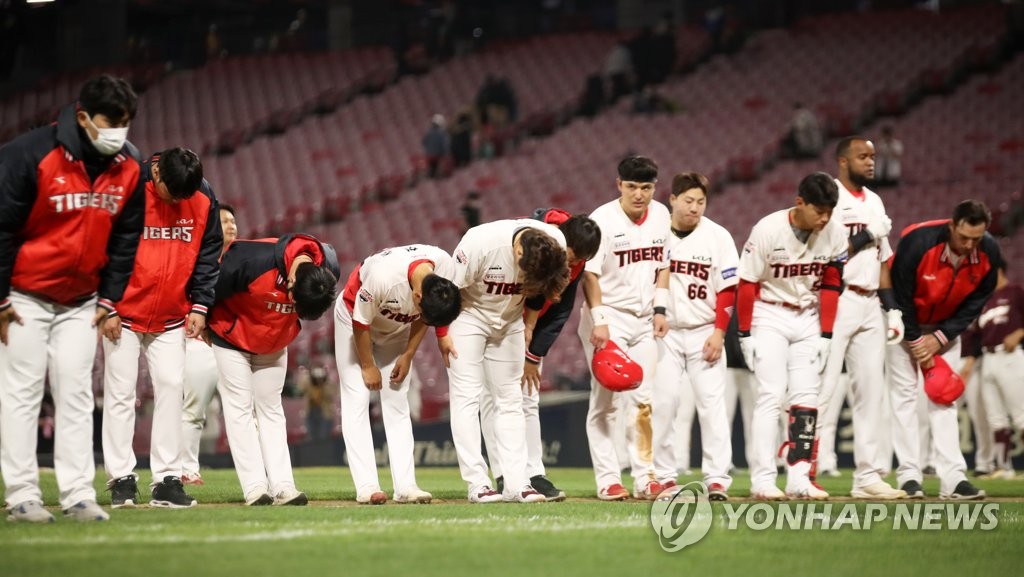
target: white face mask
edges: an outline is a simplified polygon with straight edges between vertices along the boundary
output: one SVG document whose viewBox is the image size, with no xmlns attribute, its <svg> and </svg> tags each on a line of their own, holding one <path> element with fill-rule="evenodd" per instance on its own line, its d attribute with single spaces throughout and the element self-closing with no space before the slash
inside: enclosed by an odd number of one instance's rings
<svg viewBox="0 0 1024 577">
<path fill-rule="evenodd" d="M 93 139 L 90 134 L 90 139 L 93 146 L 102 156 L 111 156 L 119 152 L 123 147 L 127 139 L 129 127 L 115 128 L 100 128 L 95 125 L 90 117 L 86 120 L 98 133 L 98 137 Z"/>
</svg>

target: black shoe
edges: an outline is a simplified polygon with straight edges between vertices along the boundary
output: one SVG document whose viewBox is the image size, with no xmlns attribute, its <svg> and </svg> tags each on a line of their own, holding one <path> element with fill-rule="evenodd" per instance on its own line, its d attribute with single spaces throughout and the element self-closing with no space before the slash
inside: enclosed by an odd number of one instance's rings
<svg viewBox="0 0 1024 577">
<path fill-rule="evenodd" d="M 504 483 L 503 476 L 498 476 L 495 480 L 496 486 L 496 490 L 499 494 L 503 494 Z"/>
<path fill-rule="evenodd" d="M 928 466 L 923 469 L 922 470 L 922 474 L 925 476 L 936 476 L 936 469 L 932 466 Z"/>
<path fill-rule="evenodd" d="M 530 478 L 530 483 L 534 490 L 542 494 L 548 502 L 555 502 L 565 500 L 566 496 L 564 492 L 554 486 L 552 482 L 542 475 L 538 475 Z"/>
<path fill-rule="evenodd" d="M 912 499 L 923 499 L 925 495 L 921 484 L 917 481 L 913 480 L 909 480 L 900 487 L 907 494 L 907 498 Z"/>
<path fill-rule="evenodd" d="M 969 481 L 963 479 L 956 487 L 951 495 L 941 497 L 944 499 L 957 500 L 980 500 L 985 498 L 986 494 L 984 490 L 981 490 L 972 485 Z"/>
<path fill-rule="evenodd" d="M 176 508 L 188 508 L 197 504 L 195 499 L 185 493 L 182 482 L 178 477 L 170 476 L 166 476 L 163 481 L 157 484 L 152 491 L 152 499 L 150 503 L 151 507 Z"/>
<path fill-rule="evenodd" d="M 134 508 L 139 502 L 136 478 L 132 475 L 128 475 L 114 480 L 110 488 L 111 494 L 111 505 L 113 509 L 124 508 Z"/>
</svg>

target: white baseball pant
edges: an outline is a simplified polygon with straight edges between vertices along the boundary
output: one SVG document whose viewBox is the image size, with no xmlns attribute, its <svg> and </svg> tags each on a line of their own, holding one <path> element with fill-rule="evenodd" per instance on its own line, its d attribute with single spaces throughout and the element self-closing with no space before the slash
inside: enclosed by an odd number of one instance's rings
<svg viewBox="0 0 1024 577">
<path fill-rule="evenodd" d="M 975 436 L 975 470 L 994 471 L 995 461 L 994 432 L 991 427 L 983 392 L 983 359 L 977 357 L 970 375 L 965 381 L 965 387 L 964 398 L 967 411 Z M 959 363 L 953 366 L 954 370 L 960 373 L 963 365 L 962 357 Z"/>
<path fill-rule="evenodd" d="M 132 474 L 137 463 L 133 448 L 136 412 L 135 407 L 140 355 L 145 355 L 153 385 L 154 403 L 150 453 L 151 488 L 168 476 L 180 477 L 181 432 L 185 354 L 184 327 L 158 333 L 139 333 L 126 329 L 122 330 L 121 337 L 116 344 L 105 337 L 101 337 L 104 353 L 104 394 L 102 436 L 104 463 L 109 485 L 116 479 Z"/>
<path fill-rule="evenodd" d="M 817 347 L 821 332 L 818 310 L 814 307 L 799 311 L 757 300 L 754 308 L 751 332 L 755 347 L 755 376 L 759 385 L 752 424 L 751 492 L 762 491 L 776 483 L 777 473 L 775 458 L 778 451 L 779 424 L 783 405 L 787 408 L 796 405 L 809 408 L 816 408 L 821 380 L 817 367 Z M 787 464 L 787 486 L 798 490 L 809 474 L 810 463 L 802 461 L 792 465 Z"/>
<path fill-rule="evenodd" d="M 451 426 L 462 477 L 472 492 L 491 483 L 481 447 L 480 400 L 482 393 L 491 395 L 495 405 L 494 425 L 496 452 L 504 478 L 506 495 L 514 493 L 529 484 L 526 472 L 527 449 L 521 385 L 525 352 L 524 325 L 520 319 L 498 330 L 481 321 L 466 310 L 449 326 L 449 333 L 459 358 L 451 358 L 448 370 Z"/>
<path fill-rule="evenodd" d="M 731 429 L 725 404 L 726 361 L 724 357 L 710 366 L 703 358 L 703 346 L 714 330 L 714 326 L 710 324 L 698 328 L 672 330 L 658 342 L 659 358 L 651 395 L 658 403 L 652 414 L 653 446 L 653 464 L 658 480 L 675 482 L 679 473 L 674 444 L 680 439 L 676 430 L 676 414 L 680 407 L 681 388 L 691 388 L 700 424 L 703 460 L 701 467 L 705 484 L 718 483 L 728 490 L 732 480 L 728 472 L 732 460 Z"/>
<path fill-rule="evenodd" d="M 371 391 L 364 384 L 353 335 L 351 314 L 347 307 L 337 307 L 335 317 L 335 350 L 340 382 L 342 428 L 348 464 L 358 496 L 368 498 L 373 493 L 381 490 L 376 465 L 369 413 Z M 414 443 L 408 396 L 410 380 L 409 375 L 398 385 L 390 384 L 390 375 L 398 358 L 407 347 L 410 330 L 403 330 L 380 340 L 374 337 L 373 348 L 374 360 L 382 375 L 380 395 L 394 494 L 400 495 L 417 488 L 414 465 Z"/>
<path fill-rule="evenodd" d="M 295 487 L 287 441 L 286 421 L 281 398 L 287 367 L 287 348 L 269 354 L 254 354 L 213 345 L 219 373 L 218 389 L 221 399 L 227 435 L 235 468 L 244 495 L 247 501 L 267 492 L 272 496 Z"/>
<path fill-rule="evenodd" d="M 981 368 L 982 390 L 990 433 L 988 445 L 992 447 L 993 467 L 989 469 L 994 471 L 996 467 L 1006 470 L 1012 470 L 1013 429 L 1019 433 L 1024 430 L 1024 385 L 1021 377 L 1024 373 L 1024 351 L 1020 347 L 1007 353 L 1001 344 L 996 350 L 985 353 Z M 999 440 L 994 439 L 997 431 L 1001 435 Z"/>
<path fill-rule="evenodd" d="M 540 475 L 545 475 L 545 469 L 543 463 L 543 445 L 539 414 L 539 391 L 534 391 L 533 394 L 522 393 L 522 406 L 524 414 L 527 452 L 526 473 L 528 479 Z M 485 392 L 480 397 L 480 411 L 481 429 L 486 449 L 491 472 L 495 479 L 502 476 L 501 464 L 497 454 L 494 422 L 496 414 L 495 405 L 491 396 Z"/>
<path fill-rule="evenodd" d="M 907 343 L 887 346 L 888 365 L 890 369 L 892 403 L 895 420 L 901 425 L 895 429 L 894 446 L 899 463 L 897 479 L 900 486 L 911 480 L 921 482 L 922 447 L 920 440 L 918 407 L 921 402 L 918 398 L 923 389 L 923 377 Z M 960 449 L 959 429 L 957 408 L 959 401 L 948 406 L 936 404 L 926 398 L 924 402 L 932 438 L 933 462 L 940 481 L 940 494 L 951 494 L 958 483 L 966 479 L 966 463 Z M 950 342 L 941 351 L 942 357 L 952 366 L 957 366 L 960 353 L 960 341 L 958 337 Z"/>
<path fill-rule="evenodd" d="M 848 387 L 852 397 L 851 407 L 855 432 L 853 439 L 855 468 L 852 487 L 857 489 L 882 482 L 882 478 L 891 467 L 891 453 L 887 452 L 891 415 L 884 410 L 886 393 L 885 364 L 887 328 L 885 318 L 877 297 L 859 294 L 847 289 L 841 295 L 833 330 L 829 360 L 825 370 L 818 405 L 820 409 L 818 425 L 819 451 L 818 471 L 833 470 L 837 467 L 835 452 L 836 428 L 839 415 Z M 848 371 L 848 380 L 841 374 L 844 360 Z"/>
<path fill-rule="evenodd" d="M 650 481 L 656 480 L 653 462 L 653 435 L 651 427 L 651 398 L 658 357 L 658 349 L 653 332 L 652 317 L 639 318 L 615 309 L 608 309 L 606 313 L 610 336 L 631 359 L 643 368 L 643 382 L 636 390 L 620 393 L 615 393 L 603 387 L 592 377 L 587 423 L 587 433 L 598 490 L 621 482 L 621 472 L 613 438 L 617 417 L 616 396 L 620 396 L 625 409 L 626 438 L 635 492 L 645 488 Z M 594 350 L 589 341 L 593 327 L 590 309 L 584 305 L 578 330 L 585 354 L 588 368 L 592 365 Z"/>
<path fill-rule="evenodd" d="M 753 411 L 756 400 L 756 380 L 752 372 L 743 368 L 727 368 L 726 387 L 725 397 L 726 397 L 727 416 L 730 426 L 734 421 L 738 403 L 743 425 L 744 455 L 748 467 L 752 460 L 751 428 Z"/>
<path fill-rule="evenodd" d="M 94 298 L 78 306 L 63 306 L 13 291 L 8 298 L 23 323 L 11 322 L 8 329 L 8 345 L 0 345 L 0 462 L 5 488 L 5 499 L 8 506 L 14 506 L 29 500 L 42 501 L 36 452 L 39 415 L 47 373 L 55 408 L 55 433 L 54 460 L 60 507 L 67 509 L 81 501 L 97 499 L 94 487 L 95 467 L 93 452 L 93 409 L 92 373 L 96 347 L 96 330 L 90 325 L 97 305 Z"/>
<path fill-rule="evenodd" d="M 673 440 L 676 468 L 680 474 L 689 471 L 691 464 L 692 434 L 694 421 L 697 416 L 696 401 L 691 379 L 683 372 L 677 389 L 678 397 L 678 404 L 674 424 L 675 432 Z"/>
<path fill-rule="evenodd" d="M 181 465 L 183 474 L 195 475 L 200 471 L 199 458 L 201 440 L 207 416 L 207 410 L 217 389 L 218 373 L 216 361 L 212 347 L 199 339 L 186 339 L 185 354 L 184 399 L 182 414 L 182 460 Z"/>
</svg>

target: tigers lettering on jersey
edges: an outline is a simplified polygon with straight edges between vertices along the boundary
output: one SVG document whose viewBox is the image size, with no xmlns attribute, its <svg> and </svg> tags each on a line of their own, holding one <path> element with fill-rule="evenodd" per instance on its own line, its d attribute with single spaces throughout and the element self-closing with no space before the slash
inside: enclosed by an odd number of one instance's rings
<svg viewBox="0 0 1024 577">
<path fill-rule="evenodd" d="M 620 267 L 639 262 L 648 261 L 660 261 L 664 252 L 664 247 L 645 247 L 640 248 L 617 251 L 612 252 L 618 257 L 618 263 Z"/>
<path fill-rule="evenodd" d="M 852 222 L 844 224 L 844 225 L 848 231 L 848 236 L 852 237 L 863 230 L 867 228 L 867 224 Z"/>
<path fill-rule="evenodd" d="M 519 295 L 521 292 L 522 283 L 490 282 L 485 280 L 483 282 L 486 287 L 487 294 L 491 294 L 507 296 Z"/>
<path fill-rule="evenodd" d="M 112 214 L 117 214 L 120 208 L 120 203 L 124 199 L 124 195 L 93 192 L 76 192 L 49 196 L 49 200 L 53 204 L 55 212 L 59 213 L 88 208 L 98 208 L 106 210 Z"/>
<path fill-rule="evenodd" d="M 822 276 L 827 262 L 820 262 L 785 264 L 780 264 L 774 263 L 770 264 L 775 278 L 787 278 L 799 276 Z"/>
<path fill-rule="evenodd" d="M 146 226 L 143 230 L 143 240 L 175 240 L 189 243 L 192 239 L 193 226 L 184 226 L 162 227 Z"/>
<path fill-rule="evenodd" d="M 688 275 L 703 280 L 708 280 L 710 275 L 711 265 L 710 263 L 675 260 L 670 260 L 670 272 L 674 274 L 679 274 Z"/>
<path fill-rule="evenodd" d="M 266 310 L 273 312 L 284 314 L 288 315 L 294 313 L 294 304 L 290 303 L 283 303 L 271 301 L 264 301 L 266 306 Z"/>
<path fill-rule="evenodd" d="M 379 314 L 384 317 L 399 323 L 409 324 L 417 320 L 422 316 L 419 314 L 406 314 L 386 308 L 379 309 Z"/>
</svg>

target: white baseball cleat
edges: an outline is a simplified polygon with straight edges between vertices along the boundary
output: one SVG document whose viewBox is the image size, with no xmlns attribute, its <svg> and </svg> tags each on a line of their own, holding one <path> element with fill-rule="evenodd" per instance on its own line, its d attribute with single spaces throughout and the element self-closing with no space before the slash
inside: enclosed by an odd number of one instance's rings
<svg viewBox="0 0 1024 577">
<path fill-rule="evenodd" d="M 792 488 L 787 487 L 785 494 L 787 498 L 803 500 L 827 500 L 830 496 L 826 491 L 812 483 L 807 483 L 806 485 Z"/>
<path fill-rule="evenodd" d="M 422 504 L 429 504 L 432 500 L 432 494 L 422 490 L 417 487 L 413 487 L 413 488 L 404 492 L 399 494 L 397 492 L 394 498 L 395 502 L 405 504 L 409 503 Z"/>
<path fill-rule="evenodd" d="M 468 499 L 471 503 L 480 504 L 497 503 L 503 500 L 502 494 L 496 491 L 487 485 L 483 485 L 470 490 L 468 494 Z"/>
<path fill-rule="evenodd" d="M 308 504 L 308 498 L 306 494 L 293 488 L 281 490 L 274 498 L 272 504 L 276 506 L 304 506 Z"/>
<path fill-rule="evenodd" d="M 880 481 L 867 486 L 855 488 L 851 491 L 851 497 L 860 499 L 887 500 L 903 499 L 907 498 L 907 493 L 902 490 L 896 489 L 882 481 Z"/>
<path fill-rule="evenodd" d="M 545 502 L 546 500 L 543 494 L 535 490 L 529 483 L 521 488 L 513 494 L 507 495 L 503 495 L 503 500 L 506 502 L 529 503 Z"/>
<path fill-rule="evenodd" d="M 751 491 L 751 498 L 756 500 L 781 501 L 786 499 L 787 495 L 776 486 L 774 485 L 758 488 L 753 488 Z"/>
<path fill-rule="evenodd" d="M 20 503 L 14 506 L 9 509 L 8 521 L 15 522 L 49 523 L 53 523 L 55 520 L 52 514 L 44 508 L 42 502 L 31 500 Z"/>
<path fill-rule="evenodd" d="M 258 491 L 247 496 L 245 502 L 246 506 L 265 506 L 272 505 L 274 501 L 273 497 L 264 491 Z"/>
</svg>

